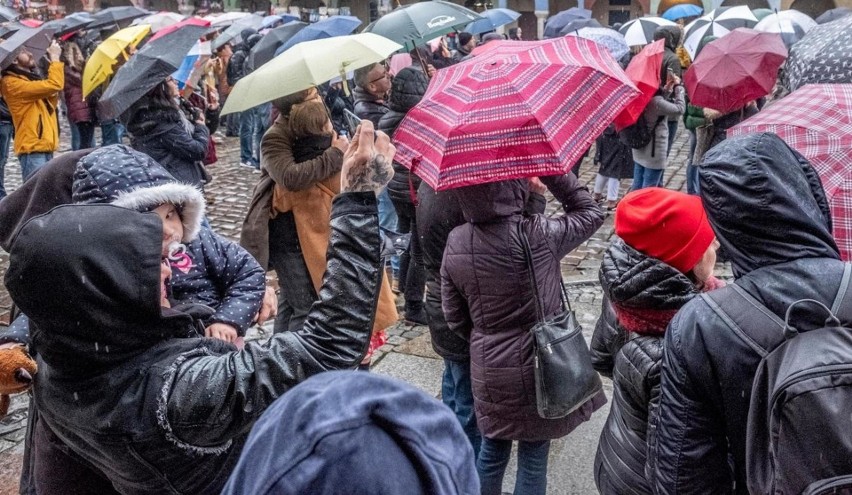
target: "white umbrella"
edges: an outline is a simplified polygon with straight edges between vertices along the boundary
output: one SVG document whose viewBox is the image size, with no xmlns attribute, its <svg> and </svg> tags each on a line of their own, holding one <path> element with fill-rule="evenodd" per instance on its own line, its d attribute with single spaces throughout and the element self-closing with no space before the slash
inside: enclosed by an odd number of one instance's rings
<svg viewBox="0 0 852 495">
<path fill-rule="evenodd" d="M 787 10 L 771 14 L 763 18 L 754 28 L 755 30 L 781 34 L 783 41 L 788 48 L 801 39 L 811 28 L 818 26 L 817 22 L 807 15 L 796 10 Z"/>
<path fill-rule="evenodd" d="M 211 26 L 226 26 L 233 23 L 238 20 L 253 14 L 246 12 L 226 12 L 228 13 L 221 14 L 209 15 L 202 18 L 211 22 Z"/>
<path fill-rule="evenodd" d="M 159 12 L 145 17 L 134 19 L 131 25 L 147 24 L 151 26 L 151 32 L 154 33 L 164 28 L 182 21 L 185 17 L 183 15 L 171 12 Z"/>
<path fill-rule="evenodd" d="M 624 37 L 629 46 L 639 46 L 648 44 L 652 42 L 655 30 L 659 27 L 664 26 L 673 26 L 677 24 L 661 17 L 647 16 L 630 21 L 624 24 L 619 31 Z"/>
<path fill-rule="evenodd" d="M 708 14 L 697 19 L 686 26 L 683 45 L 689 54 L 691 59 L 695 59 L 697 49 L 702 39 L 706 36 L 722 37 L 734 29 L 742 27 L 753 28 L 758 22 L 752 11 L 746 6 L 738 6 L 734 7 L 722 7 L 715 9 Z"/>
</svg>

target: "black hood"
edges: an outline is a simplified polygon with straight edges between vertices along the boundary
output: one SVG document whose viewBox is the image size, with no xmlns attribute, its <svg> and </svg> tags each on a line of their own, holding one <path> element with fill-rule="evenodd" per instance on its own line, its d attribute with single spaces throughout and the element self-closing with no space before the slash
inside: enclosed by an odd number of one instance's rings
<svg viewBox="0 0 852 495">
<path fill-rule="evenodd" d="M 406 113 L 421 101 L 429 85 L 429 79 L 419 67 L 406 67 L 399 72 L 394 78 L 388 103 L 390 109 L 396 112 Z"/>
<path fill-rule="evenodd" d="M 681 35 L 681 29 L 677 26 L 667 25 L 669 26 L 662 26 L 657 28 L 654 33 L 654 40 L 664 39 L 665 48 L 673 51 L 676 50 L 679 44 Z"/>
<path fill-rule="evenodd" d="M 805 258 L 827 258 L 840 259 L 839 251 L 833 238 L 830 212 L 824 190 L 816 172 L 804 157 L 791 148 L 774 133 L 761 133 L 727 139 L 707 153 L 699 169 L 701 196 L 711 225 L 723 249 L 732 264 L 735 277 L 739 277 L 759 268 Z"/>
<path fill-rule="evenodd" d="M 146 350 L 158 342 L 177 335 L 186 335 L 193 322 L 186 314 L 160 308 L 160 264 L 162 244 L 162 220 L 154 213 L 141 213 L 116 206 L 99 204 L 95 205 L 63 205 L 32 219 L 22 228 L 11 247 L 9 268 L 4 281 L 13 300 L 33 322 L 33 343 L 46 363 L 66 374 L 89 376 L 105 371 Z"/>
<path fill-rule="evenodd" d="M 522 214 L 529 195 L 527 180 L 516 179 L 464 187 L 452 190 L 458 201 L 466 221 L 472 223 L 484 223 L 515 215 Z"/>
</svg>

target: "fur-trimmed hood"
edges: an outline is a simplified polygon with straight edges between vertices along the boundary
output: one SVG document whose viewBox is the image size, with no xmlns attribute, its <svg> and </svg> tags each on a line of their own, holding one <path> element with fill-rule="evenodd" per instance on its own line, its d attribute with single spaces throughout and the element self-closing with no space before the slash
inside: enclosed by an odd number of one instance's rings
<svg viewBox="0 0 852 495">
<path fill-rule="evenodd" d="M 178 182 L 168 171 L 149 156 L 122 145 L 112 145 L 94 151 L 79 161 L 73 177 L 72 198 L 73 203 L 108 203 L 142 212 L 151 210 L 162 204 L 169 203 L 179 206 L 184 232 L 182 242 L 186 243 L 197 237 L 205 211 L 205 203 L 202 193 L 194 186 Z"/>
</svg>

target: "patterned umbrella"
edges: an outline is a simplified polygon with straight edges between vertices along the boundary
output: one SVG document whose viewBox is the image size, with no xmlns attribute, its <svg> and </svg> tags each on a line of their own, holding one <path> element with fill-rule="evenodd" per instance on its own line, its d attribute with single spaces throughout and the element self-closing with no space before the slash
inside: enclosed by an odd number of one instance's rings
<svg viewBox="0 0 852 495">
<path fill-rule="evenodd" d="M 605 47 L 610 52 L 614 59 L 619 60 L 629 53 L 629 47 L 623 35 L 617 31 L 607 28 L 583 28 L 578 31 L 569 33 L 570 36 L 577 36 L 591 40 Z"/>
<path fill-rule="evenodd" d="M 673 26 L 677 24 L 661 17 L 648 16 L 633 20 L 626 23 L 618 30 L 624 36 L 626 41 L 629 46 L 644 46 L 654 41 L 654 33 L 659 26 Z"/>
<path fill-rule="evenodd" d="M 779 67 L 783 64 L 787 56 L 787 50 L 779 35 L 775 33 L 767 33 L 745 28 L 738 28 L 726 36 L 706 45 L 684 76 L 684 82 L 691 101 L 694 105 L 708 107 L 723 113 L 727 113 L 742 108 L 750 101 L 763 96 L 771 92 L 775 84 Z"/>
<path fill-rule="evenodd" d="M 785 68 L 785 77 L 784 86 L 792 91 L 807 84 L 830 83 L 852 83 L 852 16 L 847 16 L 830 23 L 817 26 L 809 31 L 807 35 L 792 47 Z"/>
<path fill-rule="evenodd" d="M 780 33 L 785 44 L 788 48 L 803 38 L 808 31 L 817 25 L 816 21 L 804 14 L 796 10 L 787 10 L 769 15 L 760 20 L 754 29 L 760 31 L 772 33 Z"/>
<path fill-rule="evenodd" d="M 393 136 L 397 151 L 395 160 L 409 168 L 435 189 L 439 190 L 516 178 L 566 173 L 621 109 L 640 94 L 604 48 L 591 41 L 575 37 L 562 37 L 544 41 L 511 43 L 486 51 L 470 60 L 438 71 L 421 102 L 409 112 Z"/>
<path fill-rule="evenodd" d="M 546 38 L 552 38 L 560 36 L 560 31 L 569 23 L 578 19 L 587 19 L 591 18 L 592 12 L 586 9 L 575 7 L 560 12 L 548 18 L 545 25 L 544 36 Z"/>
<path fill-rule="evenodd" d="M 728 135 L 732 137 L 751 133 L 772 132 L 778 135 L 810 161 L 819 174 L 829 200 L 833 221 L 833 233 L 845 261 L 852 261 L 852 169 L 849 165 L 852 161 L 852 84 L 814 84 L 804 86 L 755 115 L 729 130 Z"/>
<path fill-rule="evenodd" d="M 689 54 L 691 59 L 695 59 L 697 49 L 702 39 L 706 36 L 722 37 L 734 29 L 741 27 L 753 28 L 759 22 L 750 9 L 744 5 L 734 7 L 720 7 L 692 22 L 685 27 L 684 47 Z"/>
</svg>

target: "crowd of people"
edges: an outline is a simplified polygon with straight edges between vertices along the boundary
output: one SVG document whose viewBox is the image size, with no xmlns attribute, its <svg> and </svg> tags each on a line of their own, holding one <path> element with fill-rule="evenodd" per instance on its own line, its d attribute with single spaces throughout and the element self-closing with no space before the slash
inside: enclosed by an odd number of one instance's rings
<svg viewBox="0 0 852 495">
<path fill-rule="evenodd" d="M 590 344 L 593 369 L 613 381 L 612 402 L 594 458 L 594 479 L 601 494 L 738 493 L 800 493 L 829 481 L 834 494 L 852 489 L 849 439 L 831 408 L 848 403 L 841 392 L 819 401 L 807 424 L 797 423 L 760 445 L 770 421 L 756 417 L 752 384 L 767 381 L 765 359 L 795 331 L 852 325 L 851 276 L 832 236 L 832 218 L 819 176 L 804 157 L 773 133 L 726 139 L 726 130 L 763 108 L 763 98 L 724 113 L 690 104 L 683 85 L 683 70 L 690 65 L 680 26 L 663 26 L 653 36 L 664 44 L 659 87 L 639 117 L 651 139 L 633 147 L 612 124 L 594 142 L 597 173 L 590 192 L 577 172 L 507 180 L 438 191 L 398 161 L 391 136 L 423 98 L 436 72 L 477 58 L 474 48 L 505 37 L 462 33 L 410 50 L 411 64 L 392 74 L 387 60 L 356 69 L 350 81 L 313 86 L 234 115 L 218 115 L 233 86 L 252 72 L 249 53 L 262 36 L 251 28 L 217 49 L 199 81 L 182 89 L 172 76 L 164 79 L 115 120 L 99 120 L 96 104 L 103 88 L 84 99 L 82 70 L 92 51 L 91 39 L 77 34 L 50 45 L 42 61 L 23 48 L 0 78 L 0 142 L 3 164 L 11 142 L 25 182 L 7 196 L 0 171 L 0 246 L 11 255 L 4 283 L 21 314 L 0 337 L 0 351 L 12 348 L 30 364 L 0 369 L 0 381 L 31 393 L 21 493 L 339 493 L 431 493 L 501 495 L 513 445 L 517 443 L 516 495 L 546 494 L 551 442 L 569 435 L 607 404 L 599 389 L 561 417 L 542 417 L 537 396 L 538 363 L 530 330 L 540 319 L 563 311 L 560 262 L 613 216 L 616 238 L 604 252 L 599 274 L 605 301 Z M 387 342 L 386 329 L 399 321 L 428 326 L 434 351 L 442 358 L 441 404 L 410 386 L 368 373 L 374 352 Z M 207 220 L 204 190 L 221 136 L 239 137 L 240 165 L 260 170 L 238 244 L 218 235 Z M 690 136 L 686 193 L 664 189 L 666 171 L 681 118 Z M 833 446 L 823 452 L 782 450 L 769 467 L 756 461 L 781 438 L 794 446 L 798 435 L 809 435 L 808 444 Z M 243 340 L 249 328 L 274 317 L 273 336 L 264 342 Z M 71 130 L 72 151 L 57 155 L 62 112 Z M 840 390 L 849 377 L 826 373 L 820 390 Z M 717 258 L 724 256 L 733 271 L 733 283 L 716 278 Z M 790 311 L 801 299 L 826 309 Z M 561 212 L 544 215 L 549 196 L 561 204 Z M 803 456 L 821 457 L 808 473 L 800 466 Z M 277 274 L 278 293 L 267 287 L 267 271 Z M 621 181 L 629 177 L 633 185 L 622 199 Z M 521 28 L 511 29 L 507 39 L 521 40 Z"/>
</svg>

